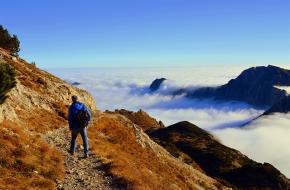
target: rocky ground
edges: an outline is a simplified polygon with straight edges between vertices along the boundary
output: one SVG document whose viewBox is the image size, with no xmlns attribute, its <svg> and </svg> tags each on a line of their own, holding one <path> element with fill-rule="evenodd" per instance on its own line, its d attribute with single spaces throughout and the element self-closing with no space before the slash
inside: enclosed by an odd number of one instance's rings
<svg viewBox="0 0 290 190">
<path fill-rule="evenodd" d="M 69 146 L 70 142 L 70 136 L 69 131 L 67 127 L 64 127 L 57 130 L 52 131 L 47 133 L 44 137 L 49 144 L 57 148 L 65 157 L 65 170 L 66 168 L 64 179 L 63 181 L 57 181 L 58 185 L 58 189 L 67 190 L 95 189 L 104 190 L 109 190 L 114 189 L 112 186 L 112 178 L 106 175 L 106 173 L 101 169 L 104 167 L 101 161 L 97 155 L 90 154 L 88 159 L 84 159 L 83 156 L 82 146 L 77 146 L 76 152 L 73 156 L 68 153 Z"/>
</svg>

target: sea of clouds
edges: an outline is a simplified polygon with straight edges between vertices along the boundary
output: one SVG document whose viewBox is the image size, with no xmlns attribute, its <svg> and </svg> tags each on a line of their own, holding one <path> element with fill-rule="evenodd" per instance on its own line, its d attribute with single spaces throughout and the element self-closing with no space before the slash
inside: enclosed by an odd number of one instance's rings
<svg viewBox="0 0 290 190">
<path fill-rule="evenodd" d="M 172 96 L 172 92 L 181 88 L 193 89 L 203 86 L 216 86 L 227 83 L 231 79 L 239 75 L 241 71 L 249 67 L 246 66 L 197 66 L 195 67 L 157 68 L 111 68 L 69 69 L 47 69 L 52 73 L 69 82 L 80 82 L 79 87 L 87 90 L 92 93 L 97 103 L 97 107 L 102 110 L 126 109 L 136 111 L 140 109 L 144 110 L 157 119 L 162 121 L 167 126 L 180 121 L 189 121 L 204 129 L 208 130 L 212 133 L 223 143 L 240 151 L 256 161 L 271 163 L 290 178 L 290 148 L 287 148 L 290 143 L 290 114 L 276 114 L 272 116 L 263 117 L 253 122 L 245 128 L 238 127 L 258 116 L 265 111 L 241 102 L 227 102 L 223 101 L 190 99 L 186 98 L 182 95 L 178 96 Z M 154 93 L 150 93 L 148 89 L 153 80 L 162 77 L 167 78 L 159 90 Z"/>
</svg>

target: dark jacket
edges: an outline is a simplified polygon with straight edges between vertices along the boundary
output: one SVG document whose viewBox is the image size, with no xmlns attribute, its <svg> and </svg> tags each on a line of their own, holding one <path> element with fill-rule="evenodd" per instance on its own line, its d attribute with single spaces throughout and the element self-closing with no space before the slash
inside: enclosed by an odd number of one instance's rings
<svg viewBox="0 0 290 190">
<path fill-rule="evenodd" d="M 90 121 L 91 119 L 91 114 L 87 107 L 82 103 L 77 101 L 77 102 L 71 104 L 71 107 L 70 105 L 68 115 L 69 127 L 70 129 L 74 129 L 78 128 L 78 123 L 74 120 L 74 116 L 76 116 L 79 111 L 79 110 L 83 109 L 84 111 L 88 113 L 89 119 Z"/>
</svg>

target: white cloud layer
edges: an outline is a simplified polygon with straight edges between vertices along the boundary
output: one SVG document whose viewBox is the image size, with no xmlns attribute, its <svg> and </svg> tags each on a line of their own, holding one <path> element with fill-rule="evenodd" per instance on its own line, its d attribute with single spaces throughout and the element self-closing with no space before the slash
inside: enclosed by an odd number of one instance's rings
<svg viewBox="0 0 290 190">
<path fill-rule="evenodd" d="M 240 151 L 256 161 L 263 162 L 267 162 L 272 164 L 280 170 L 284 174 L 290 178 L 290 146 L 290 114 L 274 114 L 276 115 L 264 116 L 253 122 L 244 129 L 230 128 L 225 129 L 221 130 L 216 130 L 212 132 L 220 139 L 222 143 L 226 145 L 234 148 Z"/>
<path fill-rule="evenodd" d="M 290 162 L 286 162 L 290 157 L 290 148 L 286 148 L 290 143 L 290 125 L 287 129 L 287 121 L 289 124 L 289 116 L 280 115 L 264 118 L 252 123 L 248 129 L 242 129 L 234 128 L 256 117 L 261 114 L 264 110 L 258 110 L 245 103 L 235 102 L 226 102 L 210 100 L 206 100 L 188 99 L 182 96 L 173 97 L 171 94 L 174 90 L 181 88 L 195 88 L 201 86 L 215 86 L 223 84 L 234 78 L 243 70 L 247 68 L 238 66 L 232 67 L 220 66 L 212 67 L 174 68 L 170 68 L 166 69 L 162 68 L 124 68 L 90 69 L 65 69 L 49 70 L 53 73 L 70 82 L 77 82 L 81 83 L 80 87 L 85 89 L 91 92 L 96 100 L 98 108 L 102 110 L 111 110 L 123 108 L 130 110 L 136 111 L 141 108 L 157 119 L 161 120 L 167 125 L 186 120 L 191 122 L 202 128 L 212 131 L 224 144 L 237 149 L 244 153 L 253 159 L 262 162 L 268 162 L 277 167 L 290 177 Z M 168 79 L 156 93 L 148 93 L 148 88 L 153 79 L 164 77 Z"/>
</svg>

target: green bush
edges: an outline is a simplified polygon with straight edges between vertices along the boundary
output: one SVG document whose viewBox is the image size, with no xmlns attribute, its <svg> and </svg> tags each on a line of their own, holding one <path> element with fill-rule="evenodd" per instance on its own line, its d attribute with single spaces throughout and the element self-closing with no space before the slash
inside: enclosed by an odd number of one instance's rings
<svg viewBox="0 0 290 190">
<path fill-rule="evenodd" d="M 12 35 L 12 37 L 9 33 L 8 30 L 4 28 L 4 27 L 0 25 L 0 47 L 9 51 L 12 55 L 17 56 L 18 56 L 18 52 L 20 51 L 20 43 L 16 35 Z"/>
<path fill-rule="evenodd" d="M 3 104 L 7 97 L 7 95 L 6 95 L 12 88 L 16 86 L 16 78 L 15 80 L 16 73 L 14 69 L 9 64 L 5 63 L 0 63 L 0 104 Z"/>
</svg>

